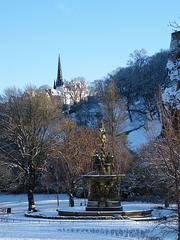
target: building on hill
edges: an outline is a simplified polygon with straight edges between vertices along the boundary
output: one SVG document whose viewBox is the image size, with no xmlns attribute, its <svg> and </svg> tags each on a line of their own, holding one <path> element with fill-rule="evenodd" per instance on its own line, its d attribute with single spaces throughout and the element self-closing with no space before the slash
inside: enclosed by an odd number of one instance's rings
<svg viewBox="0 0 180 240">
<path fill-rule="evenodd" d="M 82 100 L 86 100 L 89 94 L 88 87 L 84 79 L 82 78 L 76 78 L 72 80 L 69 82 L 64 82 L 62 74 L 62 70 L 60 56 L 59 54 L 58 59 L 58 65 L 57 76 L 56 80 L 54 80 L 53 88 L 48 90 L 47 90 L 49 94 L 55 96 L 59 96 L 63 98 L 63 100 L 64 104 L 68 105 L 72 105 L 81 101 Z"/>
</svg>

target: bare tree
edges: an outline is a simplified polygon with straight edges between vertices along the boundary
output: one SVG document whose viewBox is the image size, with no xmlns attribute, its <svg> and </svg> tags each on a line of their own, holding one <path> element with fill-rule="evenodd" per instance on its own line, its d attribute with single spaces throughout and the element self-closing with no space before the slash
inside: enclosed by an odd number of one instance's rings
<svg viewBox="0 0 180 240">
<path fill-rule="evenodd" d="M 16 182 L 15 179 L 13 179 L 12 169 L 8 166 L 3 163 L 5 162 L 0 161 L 0 191 L 5 191 L 9 190 L 10 186 L 10 184 L 11 186 L 13 181 L 13 183 Z"/>
<path fill-rule="evenodd" d="M 135 50 L 130 56 L 127 67 L 117 69 L 115 72 L 110 75 L 110 80 L 115 80 L 119 91 L 121 96 L 126 102 L 126 107 L 129 118 L 132 123 L 133 118 L 137 118 L 142 121 L 146 120 L 147 115 L 153 119 L 157 112 L 156 92 L 159 86 L 159 85 L 164 87 L 168 83 L 166 67 L 168 55 L 168 51 L 161 51 L 157 53 L 152 56 L 147 56 L 145 50 Z"/>
<path fill-rule="evenodd" d="M 71 80 L 72 81 L 66 83 L 66 88 L 65 90 L 68 97 L 69 94 L 69 97 L 73 103 L 76 103 L 82 100 L 87 97 L 88 91 L 87 85 L 84 78 L 82 77 L 77 77 L 79 78 L 75 78 Z"/>
<path fill-rule="evenodd" d="M 157 177 L 154 182 L 157 186 L 160 181 L 162 186 L 166 192 L 165 197 L 165 205 L 168 206 L 169 202 L 170 192 L 173 196 L 177 206 L 178 226 L 178 240 L 180 240 L 180 181 L 180 113 L 179 109 L 166 104 L 159 103 L 163 127 L 161 136 L 157 140 L 151 144 L 151 147 L 147 148 L 147 153 L 144 152 L 143 157 L 149 159 L 149 163 L 148 166 L 151 166 L 150 169 L 154 169 L 151 172 L 155 173 Z M 172 106 L 178 106 L 177 104 Z M 175 102 L 177 103 L 178 98 Z"/>
<path fill-rule="evenodd" d="M 56 180 L 63 184 L 64 187 L 69 196 L 70 202 L 70 206 L 74 206 L 74 202 L 73 198 L 76 191 L 79 183 L 81 179 L 81 175 L 89 171 L 91 162 L 91 157 L 94 153 L 97 146 L 98 137 L 96 132 L 90 129 L 83 127 L 77 127 L 74 121 L 67 120 L 66 125 L 64 131 L 64 140 L 61 142 L 53 144 L 52 153 L 51 151 L 50 156 L 53 160 L 55 169 L 57 169 L 56 174 Z"/>
<path fill-rule="evenodd" d="M 123 133 L 124 124 L 125 120 L 125 106 L 119 95 L 118 90 L 114 81 L 111 81 L 107 87 L 106 87 L 102 97 L 103 107 L 104 119 L 106 131 L 107 132 L 108 144 L 109 151 L 114 155 L 116 164 L 116 169 L 120 172 L 124 172 L 127 170 L 128 166 L 128 159 L 129 157 L 127 143 L 127 138 L 126 134 Z"/>
<path fill-rule="evenodd" d="M 18 170 L 19 176 L 23 177 L 28 196 L 28 210 L 32 212 L 36 210 L 33 192 L 36 186 L 36 181 L 38 173 L 46 159 L 46 153 L 48 146 L 48 142 L 51 138 L 53 131 L 53 126 L 60 116 L 59 104 L 54 100 L 47 96 L 45 92 L 41 92 L 30 88 L 24 92 L 16 91 L 12 89 L 7 91 L 5 99 L 1 105 L 0 114 L 1 112 L 0 125 L 1 135 L 0 150 L 2 161 L 9 166 Z"/>
<path fill-rule="evenodd" d="M 147 62 L 148 59 L 147 52 L 145 49 L 139 49 L 141 50 L 136 50 L 128 56 L 130 56 L 130 59 L 129 59 L 127 64 L 134 67 L 138 67 L 140 71 L 140 68 L 144 66 Z"/>
<path fill-rule="evenodd" d="M 161 161 L 161 168 L 162 172 L 166 173 L 166 174 L 170 180 L 171 183 L 175 190 L 175 198 L 177 206 L 178 220 L 178 240 L 180 240 L 180 186 L 180 132 L 180 112 L 178 108 L 176 108 L 179 105 L 180 101 L 177 99 L 175 99 L 175 109 L 174 107 L 166 106 L 162 104 L 161 105 L 161 111 L 163 119 L 163 126 L 162 139 L 159 140 L 156 144 L 156 145 L 159 155 L 158 155 Z"/>
<path fill-rule="evenodd" d="M 169 27 L 171 27 L 173 31 L 177 31 L 180 30 L 180 26 L 178 22 L 177 24 L 177 21 L 171 21 L 173 22 L 169 22 Z"/>
</svg>

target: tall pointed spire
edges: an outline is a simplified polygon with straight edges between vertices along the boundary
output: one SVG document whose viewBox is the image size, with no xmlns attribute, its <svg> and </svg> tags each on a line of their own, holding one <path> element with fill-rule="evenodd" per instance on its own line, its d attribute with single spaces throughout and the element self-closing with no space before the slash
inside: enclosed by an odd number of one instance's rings
<svg viewBox="0 0 180 240">
<path fill-rule="evenodd" d="M 63 81 L 62 72 L 60 58 L 60 54 L 58 57 L 58 67 L 57 76 L 56 83 L 56 87 L 60 87 L 63 86 Z"/>
<path fill-rule="evenodd" d="M 56 81 L 54 80 L 53 90 L 54 89 L 56 89 Z"/>
</svg>

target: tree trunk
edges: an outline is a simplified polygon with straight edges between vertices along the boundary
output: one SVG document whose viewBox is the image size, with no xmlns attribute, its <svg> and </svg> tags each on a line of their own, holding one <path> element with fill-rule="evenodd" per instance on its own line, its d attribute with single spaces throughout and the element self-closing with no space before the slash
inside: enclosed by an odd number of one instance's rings
<svg viewBox="0 0 180 240">
<path fill-rule="evenodd" d="M 147 103 L 146 106 L 147 106 L 147 110 L 149 118 L 149 120 L 153 120 L 152 109 L 154 108 L 152 108 L 150 100 L 147 98 L 145 98 L 145 102 Z"/>
<path fill-rule="evenodd" d="M 169 195 L 169 190 L 168 190 L 166 195 L 165 196 L 164 202 L 165 206 L 165 208 L 168 208 L 170 204 L 170 195 L 169 197 L 170 193 Z"/>
<path fill-rule="evenodd" d="M 32 160 L 30 160 L 28 161 L 29 165 L 29 173 L 27 186 L 28 200 L 28 211 L 35 212 L 33 211 L 37 211 L 36 208 L 34 198 L 35 181 L 35 169 L 34 169 Z"/>
<path fill-rule="evenodd" d="M 28 190 L 28 211 L 32 212 L 36 211 L 35 203 L 34 199 L 34 195 L 33 190 L 29 189 Z"/>
<path fill-rule="evenodd" d="M 176 186 L 176 201 L 177 207 L 178 221 L 178 236 L 177 240 L 180 240 L 180 194 L 179 183 L 178 179 L 179 179 L 177 175 L 178 175 L 177 173 L 175 182 Z"/>
<path fill-rule="evenodd" d="M 127 109 L 130 121 L 131 123 L 133 121 L 130 109 L 129 108 L 129 104 L 127 104 Z"/>
<path fill-rule="evenodd" d="M 180 240 L 180 202 L 178 202 L 177 205 L 178 219 L 178 240 Z M 178 200 L 180 200 L 179 198 Z"/>
<path fill-rule="evenodd" d="M 74 207 L 74 197 L 72 193 L 70 193 L 69 196 L 69 205 L 70 207 Z"/>
<path fill-rule="evenodd" d="M 180 202 L 177 203 L 178 219 L 178 240 L 180 240 Z"/>
<path fill-rule="evenodd" d="M 68 191 L 69 199 L 69 205 L 70 207 L 74 207 L 74 196 L 72 192 L 70 191 Z"/>
</svg>

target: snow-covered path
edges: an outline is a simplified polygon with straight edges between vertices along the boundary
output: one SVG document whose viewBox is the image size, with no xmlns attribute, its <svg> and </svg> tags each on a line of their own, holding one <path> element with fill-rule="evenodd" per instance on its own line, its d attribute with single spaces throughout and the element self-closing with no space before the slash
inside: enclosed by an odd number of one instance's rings
<svg viewBox="0 0 180 240">
<path fill-rule="evenodd" d="M 79 240 L 85 239 L 90 240 L 111 240 L 115 239 L 124 240 L 135 240 L 139 239 L 146 240 L 150 240 L 166 239 L 170 240 L 176 239 L 173 233 L 163 236 L 164 230 L 164 225 L 160 225 L 157 227 L 157 222 L 140 222 L 124 220 L 108 220 L 103 221 L 91 220 L 79 220 L 75 221 L 71 220 L 57 220 L 37 219 L 27 218 L 23 216 L 27 208 L 26 195 L 22 194 L 16 195 L 12 195 L 0 194 L 0 207 L 12 207 L 12 214 L 8 216 L 4 216 L 0 215 L 0 239 L 7 239 L 11 240 L 18 239 L 34 239 L 38 240 L 42 239 Z M 48 195 L 44 194 L 38 194 L 35 196 L 37 203 L 37 207 L 43 212 L 56 214 L 57 203 L 56 199 L 56 195 L 52 194 Z M 129 203 L 125 202 L 123 204 L 126 209 L 130 209 L 132 206 L 136 209 L 141 208 L 141 209 L 150 208 L 155 204 L 143 203 Z M 60 197 L 60 209 L 68 208 L 67 196 L 62 194 Z M 81 200 L 76 200 L 76 205 L 80 204 Z"/>
<path fill-rule="evenodd" d="M 79 221 L 73 222 L 44 222 L 21 222 L 17 223 L 5 222 L 1 222 L 0 238 L 3 239 L 89 239 L 94 239 L 92 240 L 101 239 L 147 239 L 148 235 L 152 237 L 151 230 L 152 232 L 153 225 L 149 226 L 145 226 L 144 224 L 140 226 L 135 222 L 131 222 L 127 223 L 127 221 L 123 223 L 124 222 L 108 222 L 110 221 L 102 222 L 77 222 Z M 159 239 L 155 233 L 154 234 L 154 239 Z"/>
</svg>

